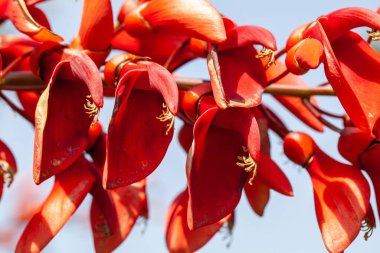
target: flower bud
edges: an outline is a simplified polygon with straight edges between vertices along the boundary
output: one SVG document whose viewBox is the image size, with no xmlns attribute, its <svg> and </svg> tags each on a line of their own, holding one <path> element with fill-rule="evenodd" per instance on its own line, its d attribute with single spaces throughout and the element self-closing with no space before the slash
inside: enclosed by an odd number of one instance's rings
<svg viewBox="0 0 380 253">
<path fill-rule="evenodd" d="M 308 135 L 304 133 L 298 132 L 294 132 L 287 134 L 284 139 L 283 148 L 284 148 L 284 152 L 288 158 L 292 161 L 297 164 L 305 167 L 311 159 L 313 155 L 314 151 L 314 142 L 312 138 Z"/>
</svg>

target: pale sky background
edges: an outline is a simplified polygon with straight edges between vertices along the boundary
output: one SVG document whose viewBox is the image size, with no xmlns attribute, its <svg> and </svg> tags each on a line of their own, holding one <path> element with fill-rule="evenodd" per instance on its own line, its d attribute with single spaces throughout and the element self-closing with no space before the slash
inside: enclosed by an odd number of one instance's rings
<svg viewBox="0 0 380 253">
<path fill-rule="evenodd" d="M 231 252 L 302 253 L 306 252 L 313 253 L 327 252 L 323 244 L 316 220 L 311 182 L 306 171 L 288 161 L 283 153 L 280 139 L 272 135 L 272 155 L 291 181 L 295 195 L 292 199 L 271 191 L 271 199 L 263 217 L 258 217 L 250 208 L 244 195 L 236 211 L 236 221 L 231 248 L 226 247 L 227 241 L 223 239 L 223 234 L 219 233 L 204 247 L 199 252 L 203 253 L 220 252 Z M 315 1 L 290 0 L 286 1 L 223 0 L 212 2 L 220 12 L 242 25 L 250 24 L 262 26 L 270 30 L 277 39 L 278 49 L 283 47 L 290 32 L 301 24 L 311 21 L 322 15 L 343 7 L 354 6 L 366 7 L 375 10 L 380 6 L 380 2 L 355 0 Z M 136 225 L 132 232 L 126 240 L 115 252 L 167 252 L 165 242 L 164 227 L 167 209 L 174 198 L 185 186 L 185 154 L 178 145 L 178 141 L 174 138 L 166 156 L 160 166 L 148 179 L 148 193 L 150 217 L 144 234 L 144 224 Z M 38 187 L 34 187 L 32 181 L 33 128 L 21 118 L 6 107 L 5 103 L 0 101 L 0 138 L 13 149 L 20 170 L 11 189 L 5 189 L 0 205 L 0 240 L 3 232 L 13 226 L 12 217 L 18 210 L 24 208 L 16 194 L 25 191 L 32 192 L 33 188 L 46 194 L 50 189 L 52 181 L 47 182 Z M 93 252 L 92 234 L 88 217 L 90 198 L 89 196 L 76 213 L 44 251 L 53 253 L 80 252 Z M 82 1 L 68 0 L 55 0 L 38 5 L 45 10 L 51 22 L 54 32 L 60 34 L 68 41 L 72 39 L 79 27 L 82 5 Z M 276 101 L 265 95 L 264 102 L 277 112 L 290 129 L 304 131 L 313 135 L 320 146 L 327 152 L 343 162 L 336 150 L 337 135 L 328 130 L 322 135 L 310 130 L 280 107 Z M 376 229 L 373 235 L 366 243 L 361 232 L 346 253 L 378 252 L 380 245 L 380 235 Z M 207 78 L 207 68 L 204 60 L 198 60 L 181 69 L 179 73 L 185 76 Z M 314 85 L 326 81 L 321 71 L 317 70 L 305 76 L 308 83 Z M 113 105 L 111 100 L 107 100 L 105 107 L 101 112 L 101 120 L 106 129 Z M 341 110 L 334 99 L 318 98 L 322 108 Z M 12 252 L 16 241 L 22 230 L 20 229 L 10 242 L 11 248 L 0 244 L 0 252 Z M 116 16 L 122 1 L 113 1 Z M 8 23 L 0 32 L 8 33 L 13 30 Z M 181 122 L 176 120 L 176 132 L 180 127 Z"/>
</svg>

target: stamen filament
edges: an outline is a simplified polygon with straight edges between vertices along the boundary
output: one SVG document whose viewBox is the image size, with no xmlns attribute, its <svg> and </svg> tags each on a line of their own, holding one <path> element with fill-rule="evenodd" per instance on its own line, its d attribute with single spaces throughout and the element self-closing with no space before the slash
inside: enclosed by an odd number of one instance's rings
<svg viewBox="0 0 380 253">
<path fill-rule="evenodd" d="M 162 114 L 159 116 L 155 118 L 159 120 L 162 122 L 169 121 L 169 122 L 166 126 L 166 130 L 165 135 L 168 135 L 170 131 L 170 130 L 174 128 L 174 116 L 169 110 L 166 104 L 164 102 L 162 106 L 163 107 Z"/>
<path fill-rule="evenodd" d="M 11 166 L 10 165 L 7 161 L 0 159 L 0 175 L 4 177 L 4 181 L 7 181 L 7 187 L 10 187 L 14 180 L 15 173 L 16 173 L 15 169 Z"/>
<path fill-rule="evenodd" d="M 372 41 L 380 41 L 380 32 L 378 30 L 374 29 L 373 29 L 369 31 L 367 31 L 367 33 L 371 38 Z"/>
<path fill-rule="evenodd" d="M 269 58 L 269 62 L 267 63 L 266 68 L 269 68 L 274 62 L 275 64 L 275 54 L 273 50 L 268 49 L 264 47 L 263 47 L 260 52 L 256 55 L 256 58 L 262 58 L 267 57 Z"/>
<path fill-rule="evenodd" d="M 366 241 L 372 236 L 374 228 L 375 228 L 371 221 L 369 219 L 365 218 L 362 222 L 361 227 L 361 231 L 365 232 L 364 237 L 365 241 Z"/>
<path fill-rule="evenodd" d="M 99 109 L 92 100 L 92 99 L 91 95 L 87 95 L 86 98 L 86 103 L 84 105 L 85 112 L 90 116 L 88 117 L 93 117 L 97 122 L 100 112 L 100 110 Z"/>
<path fill-rule="evenodd" d="M 238 162 L 236 162 L 236 165 L 242 168 L 244 168 L 244 171 L 248 173 L 252 172 L 252 175 L 248 182 L 251 186 L 253 183 L 253 181 L 257 173 L 257 164 L 252 158 L 248 152 L 248 149 L 244 146 L 242 146 L 243 151 L 249 154 L 247 155 L 249 156 L 237 156 Z"/>
</svg>

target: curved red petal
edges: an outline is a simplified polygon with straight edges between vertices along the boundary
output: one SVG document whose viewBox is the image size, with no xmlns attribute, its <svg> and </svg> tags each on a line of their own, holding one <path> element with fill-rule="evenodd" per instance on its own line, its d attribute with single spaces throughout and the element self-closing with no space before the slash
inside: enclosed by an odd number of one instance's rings
<svg viewBox="0 0 380 253">
<path fill-rule="evenodd" d="M 361 154 L 359 162 L 362 169 L 364 169 L 368 174 L 372 182 L 374 189 L 377 206 L 378 213 L 380 218 L 380 168 L 378 160 L 380 155 L 380 148 L 379 144 L 375 144 L 375 145 L 370 148 L 370 149 L 366 151 Z"/>
<path fill-rule="evenodd" d="M 87 194 L 90 190 L 95 178 L 90 170 L 91 165 L 85 158 L 81 158 L 69 168 L 69 169 L 57 176 L 52 190 L 42 206 L 40 211 L 34 215 L 26 227 L 17 244 L 15 252 L 19 253 L 30 252 L 40 252 L 53 238 L 77 209 Z"/>
<path fill-rule="evenodd" d="M 146 207 L 147 202 L 145 188 L 145 180 L 143 180 L 134 184 L 109 191 L 112 202 L 116 211 L 116 215 L 115 224 L 110 225 L 106 215 L 102 210 L 105 207 L 101 208 L 98 202 L 93 200 L 91 207 L 91 222 L 96 252 L 102 253 L 105 252 L 111 252 L 117 248 L 125 239 L 132 229 L 136 221 Z M 114 230 L 110 228 L 114 226 Z"/>
<path fill-rule="evenodd" d="M 357 7 L 350 7 L 337 10 L 319 18 L 318 20 L 322 25 L 325 30 L 328 37 L 332 41 L 340 37 L 352 29 L 365 26 L 365 27 L 369 27 L 375 30 L 380 30 L 380 15 L 377 13 L 369 9 Z"/>
<path fill-rule="evenodd" d="M 331 252 L 342 252 L 348 247 L 358 234 L 360 230 L 362 222 L 369 208 L 370 188 L 365 178 L 359 170 L 351 166 L 339 163 L 328 156 L 315 146 L 313 159 L 307 168 L 312 180 L 314 192 L 314 198 L 317 218 L 318 222 L 326 248 Z"/>
<path fill-rule="evenodd" d="M 270 198 L 270 188 L 259 179 L 257 178 L 252 185 L 247 184 L 244 186 L 244 190 L 248 201 L 252 209 L 257 215 L 262 216 L 263 216 L 265 209 Z"/>
<path fill-rule="evenodd" d="M 220 108 L 233 107 L 251 107 L 256 106 L 261 103 L 261 97 L 265 83 L 265 71 L 264 67 L 259 59 L 256 59 L 257 52 L 252 46 L 249 46 L 218 52 L 218 57 L 220 70 L 221 80 L 219 78 L 216 72 L 218 67 L 210 58 L 208 61 L 208 65 L 213 93 L 216 101 Z"/>
<path fill-rule="evenodd" d="M 257 171 L 257 176 L 261 182 L 265 184 L 272 189 L 282 194 L 289 196 L 294 196 L 293 190 L 291 185 L 288 179 L 277 164 L 270 158 L 270 156 L 264 153 L 261 153 Z M 257 183 L 254 179 L 253 184 Z"/>
<path fill-rule="evenodd" d="M 121 99 L 117 97 L 113 117 L 108 130 L 107 149 L 107 157 L 103 179 L 103 185 L 107 188 L 114 188 L 130 184 L 139 181 L 147 176 L 155 170 L 163 158 L 170 143 L 173 135 L 173 130 L 167 132 L 167 122 L 161 122 L 158 118 L 163 112 L 162 106 L 164 101 L 158 93 L 150 91 L 140 90 L 133 90 L 128 99 Z"/>
<path fill-rule="evenodd" d="M 185 36 L 175 35 L 168 34 L 164 32 L 154 32 L 146 34 L 143 38 L 137 38 L 129 35 L 126 31 L 122 30 L 115 35 L 112 40 L 112 45 L 114 48 L 123 50 L 129 52 L 133 54 L 146 56 L 150 57 L 153 61 L 159 64 L 164 65 L 175 51 L 179 49 L 189 38 Z M 173 70 L 175 67 L 196 57 L 190 50 L 181 50 L 184 51 L 181 55 L 174 58 L 172 65 L 176 66 L 169 66 L 169 69 Z"/>
<path fill-rule="evenodd" d="M 155 0 L 142 5 L 124 18 L 124 24 L 125 28 L 130 34 L 143 36 L 144 32 L 159 31 L 166 31 L 174 34 L 183 35 L 194 37 L 204 40 L 217 43 L 226 39 L 225 29 L 223 23 L 222 17 L 214 7 L 207 0 L 194 0 L 190 1 L 186 0 Z"/>
<path fill-rule="evenodd" d="M 276 42 L 274 37 L 272 33 L 266 29 L 262 27 L 258 26 L 254 26 L 237 26 L 227 31 L 227 40 L 223 42 L 219 45 L 219 50 L 225 50 L 234 48 L 247 46 L 251 46 L 255 44 L 259 44 L 268 49 L 275 51 L 277 50 Z"/>
<path fill-rule="evenodd" d="M 167 215 L 166 232 L 166 244 L 168 248 L 170 253 L 188 253 L 195 252 L 206 244 L 220 229 L 223 225 L 228 219 L 230 215 L 222 219 L 214 224 L 207 226 L 191 231 L 187 224 L 187 212 L 189 195 L 188 195 L 187 188 L 185 191 L 178 195 L 176 199 L 173 202 Z"/>
<path fill-rule="evenodd" d="M 41 42 L 48 41 L 59 42 L 63 41 L 63 38 L 53 33 L 47 28 L 37 23 L 33 18 L 29 12 L 26 4 L 24 0 L 13 0 L 10 8 L 10 12 L 9 17 L 12 22 L 19 31 L 29 36 L 33 39 Z"/>
<path fill-rule="evenodd" d="M 48 87 L 41 95 L 37 105 L 35 120 L 35 127 L 34 174 L 34 180 L 38 184 L 50 177 L 62 171 L 72 164 L 82 153 L 87 146 L 88 138 L 88 129 L 93 119 L 93 110 L 98 110 L 95 99 L 97 99 L 98 104 L 102 104 L 102 92 L 96 93 L 102 85 L 100 77 L 91 76 L 91 66 L 89 71 L 83 63 L 87 63 L 86 61 L 82 61 L 82 57 L 69 57 L 69 60 L 65 60 L 58 63 L 50 74 Z M 72 75 L 69 79 L 65 79 L 67 71 Z M 94 93 L 94 100 L 91 98 Z M 100 75 L 96 70 L 96 75 Z"/>
<path fill-rule="evenodd" d="M 325 69 L 328 78 L 330 82 L 347 113 L 356 126 L 363 129 L 371 131 L 376 121 L 380 115 L 380 100 L 378 99 L 380 95 L 380 78 L 377 74 L 380 70 L 380 54 L 374 50 L 371 46 L 357 34 L 350 32 L 333 42 L 331 45 L 335 55 L 337 62 L 333 62 L 333 59 L 329 60 Z M 352 60 L 354 56 L 355 61 Z"/>
<path fill-rule="evenodd" d="M 212 125 L 210 125 L 217 110 L 216 108 L 207 111 L 199 117 L 194 127 L 194 140 L 188 156 L 187 164 L 190 200 L 188 211 L 188 223 L 191 230 L 215 223 L 227 215 L 233 212 L 240 199 L 243 187 L 248 175 L 249 174 L 236 164 L 240 155 L 246 155 L 243 146 L 246 145 L 243 138 L 237 133 L 227 129 Z"/>
</svg>

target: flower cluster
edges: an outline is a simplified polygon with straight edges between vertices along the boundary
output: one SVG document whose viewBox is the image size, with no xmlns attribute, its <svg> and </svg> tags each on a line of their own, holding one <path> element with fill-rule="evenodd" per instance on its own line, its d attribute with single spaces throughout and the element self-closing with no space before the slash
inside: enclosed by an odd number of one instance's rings
<svg viewBox="0 0 380 253">
<path fill-rule="evenodd" d="M 294 196 L 291 184 L 281 168 L 272 159 L 269 131 L 273 132 L 283 139 L 283 151 L 289 159 L 307 170 L 313 187 L 316 216 L 326 250 L 335 253 L 343 252 L 363 229 L 366 241 L 370 236 L 380 215 L 380 167 L 377 160 L 380 155 L 380 54 L 370 46 L 372 41 L 380 40 L 380 13 L 362 8 L 349 8 L 337 10 L 299 27 L 290 34 L 285 48 L 278 52 L 274 35 L 266 28 L 250 25 L 240 26 L 220 13 L 206 0 L 124 0 L 114 25 L 111 0 L 85 0 L 80 27 L 70 44 L 52 31 L 45 15 L 37 6 L 41 0 L 1 0 L 0 5 L 0 23 L 9 20 L 25 36 L 1 35 L 1 89 L 14 89 L 11 76 L 24 74 L 24 85 L 16 92 L 22 107 L 17 107 L 0 90 L 0 97 L 35 127 L 34 146 L 33 180 L 38 185 L 53 176 L 55 180 L 51 192 L 28 222 L 16 246 L 16 252 L 40 252 L 54 237 L 78 208 L 87 195 L 92 195 L 91 223 L 95 252 L 111 252 L 125 240 L 138 218 L 148 216 L 148 203 L 146 191 L 147 178 L 161 163 L 174 136 L 174 120 L 184 121 L 177 137 L 187 154 L 186 166 L 187 186 L 172 203 L 166 223 L 166 243 L 170 252 L 194 252 L 203 246 L 225 225 L 232 231 L 235 210 L 244 192 L 254 212 L 262 217 L 272 190 L 287 196 Z M 329 127 L 340 135 L 338 143 L 339 152 L 350 164 L 340 163 L 325 153 L 308 134 L 288 130 L 285 123 L 262 100 L 263 93 L 270 93 L 286 108 L 308 127 L 320 132 Z M 0 198 L 3 191 L 3 184 L 10 186 L 17 171 L 16 161 L 7 145 L 0 140 Z M 195 58 L 203 58 L 207 65 L 209 80 L 179 78 L 174 71 Z M 328 93 L 338 98 L 345 111 L 345 115 L 336 115 L 320 109 L 314 96 Z M 329 87 L 310 88 L 300 76 L 322 64 Z M 114 107 L 107 132 L 98 120 L 105 96 L 114 98 Z M 369 183 L 373 183 L 378 213 L 374 214 L 371 204 Z M 363 26 L 369 28 L 367 40 L 352 30 Z M 341 119 L 342 126 L 333 125 L 326 117 Z M 116 50 L 123 53 L 108 57 Z M 369 175 L 369 181 L 364 177 L 363 170 Z"/>
</svg>

